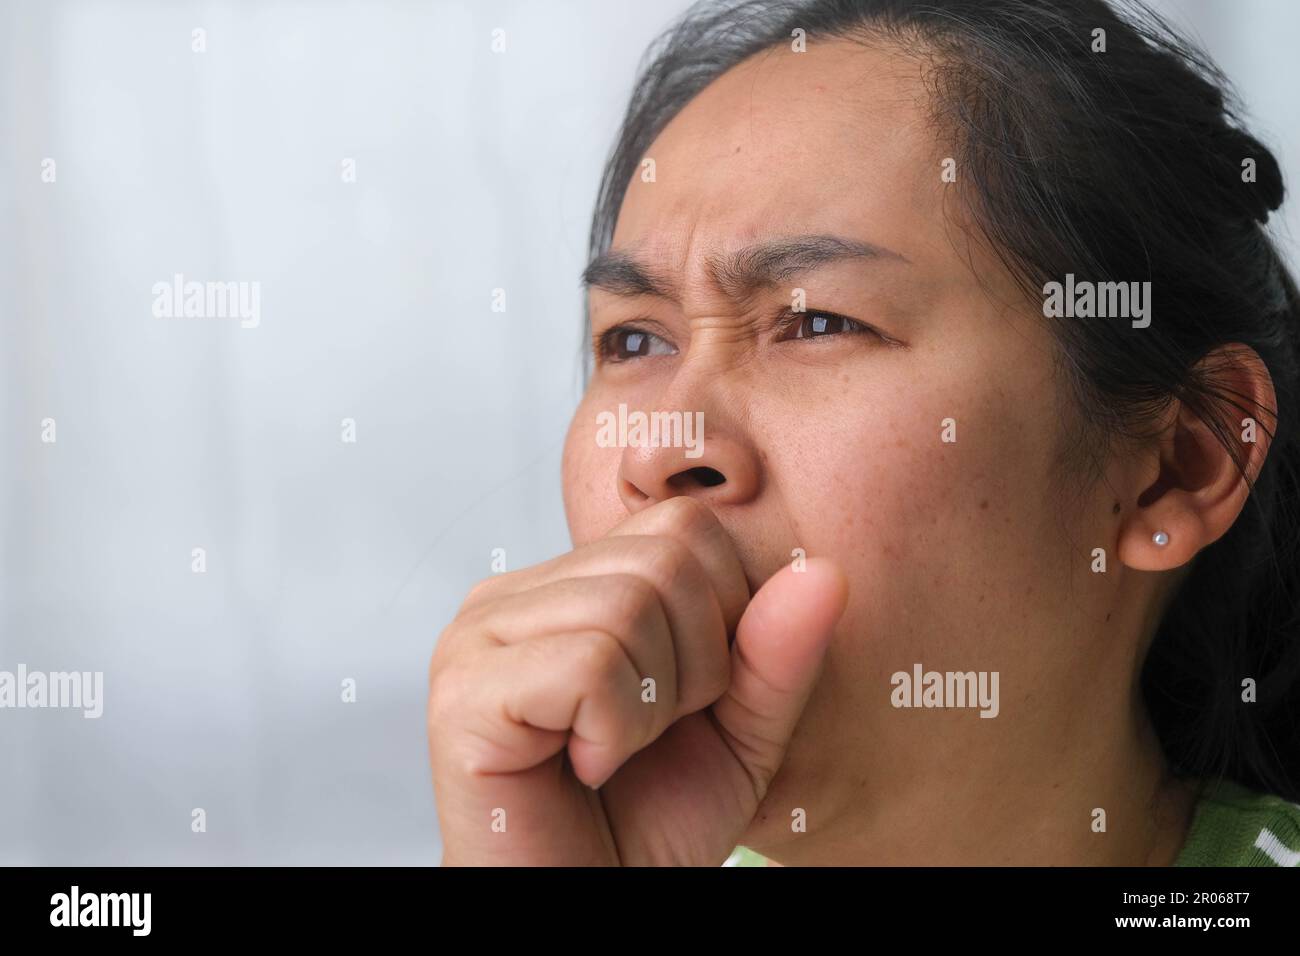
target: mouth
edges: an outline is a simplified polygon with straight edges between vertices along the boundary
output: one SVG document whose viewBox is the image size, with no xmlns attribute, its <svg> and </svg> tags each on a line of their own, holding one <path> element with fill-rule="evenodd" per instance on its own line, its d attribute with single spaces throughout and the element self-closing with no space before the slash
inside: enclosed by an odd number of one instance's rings
<svg viewBox="0 0 1300 956">
<path fill-rule="evenodd" d="M 730 538 L 748 588 L 750 600 L 761 589 L 764 584 L 779 571 L 782 565 L 772 563 L 772 555 L 764 553 L 763 549 L 754 542 L 748 542 L 733 530 L 729 529 Z"/>
<path fill-rule="evenodd" d="M 740 557 L 742 570 L 749 592 L 747 603 L 752 599 L 766 582 L 775 574 L 775 570 L 768 572 L 756 568 L 750 559 L 742 555 Z M 729 646 L 735 641 L 735 628 L 729 628 L 727 636 Z"/>
<path fill-rule="evenodd" d="M 758 562 L 742 557 L 741 562 L 742 568 L 749 590 L 751 599 L 780 569 L 781 565 L 768 569 L 754 566 Z"/>
</svg>

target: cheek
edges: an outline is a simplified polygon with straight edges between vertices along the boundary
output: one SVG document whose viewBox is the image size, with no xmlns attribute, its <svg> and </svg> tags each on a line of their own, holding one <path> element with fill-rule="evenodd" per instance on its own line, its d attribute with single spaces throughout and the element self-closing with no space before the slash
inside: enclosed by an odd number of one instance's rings
<svg viewBox="0 0 1300 956">
<path fill-rule="evenodd" d="M 968 372 L 963 381 L 932 375 L 906 385 L 894 380 L 890 389 L 856 389 L 806 411 L 801 419 L 771 433 L 808 437 L 768 448 L 769 468 L 789 516 L 793 545 L 840 559 L 853 585 L 847 622 L 889 632 L 891 643 L 921 639 L 933 645 L 943 633 L 969 640 L 975 630 L 991 636 L 1005 633 L 1024 612 L 1025 583 L 1041 578 L 1052 562 L 1050 522 L 1056 512 L 1045 489 L 1051 464 L 1052 420 L 1029 412 L 1042 404 L 1010 389 L 969 383 L 990 380 Z"/>
<path fill-rule="evenodd" d="M 618 495 L 617 478 L 621 455 L 618 448 L 600 448 L 596 441 L 596 422 L 597 406 L 590 395 L 579 404 L 566 436 L 562 460 L 562 483 L 566 517 L 573 545 L 577 547 L 599 538 L 617 523 L 627 517 L 627 511 Z"/>
<path fill-rule="evenodd" d="M 953 402 L 896 387 L 887 394 L 884 390 L 843 390 L 823 402 L 805 402 L 793 418 L 778 407 L 757 432 L 782 436 L 779 442 L 768 442 L 765 455 L 773 487 L 779 488 L 794 534 L 809 543 L 847 555 L 880 554 L 887 558 L 919 557 L 931 550 L 937 536 L 963 535 L 969 513 L 990 496 L 1004 497 L 1007 490 L 995 465 L 1005 451 L 1002 440 L 989 440 L 988 421 L 997 423 L 998 415 L 978 410 L 968 398 Z M 944 419 L 954 417 L 957 442 L 944 442 Z M 953 415 L 953 404 L 966 410 L 960 417 Z"/>
<path fill-rule="evenodd" d="M 919 384 L 885 391 L 861 391 L 835 403 L 835 412 L 805 414 L 797 429 L 810 439 L 768 447 L 768 460 L 796 538 L 810 553 L 836 556 L 850 578 L 850 600 L 820 682 L 791 745 L 788 776 L 804 792 L 809 775 L 842 773 L 827 742 L 854 736 L 872 740 L 879 753 L 877 769 L 908 758 L 881 744 L 881 733 L 901 734 L 890 701 L 891 675 L 919 661 L 934 667 L 1018 672 L 1033 619 L 1056 612 L 1054 565 L 1069 559 L 1055 536 L 1040 531 L 1056 517 L 1045 488 L 1055 427 L 1047 417 L 1030 413 L 1039 404 L 992 388 L 923 387 Z M 944 418 L 955 418 L 955 442 L 944 442 Z M 775 806 L 799 800 L 795 794 L 774 791 Z M 1037 591 L 1024 593 L 1030 581 Z"/>
</svg>

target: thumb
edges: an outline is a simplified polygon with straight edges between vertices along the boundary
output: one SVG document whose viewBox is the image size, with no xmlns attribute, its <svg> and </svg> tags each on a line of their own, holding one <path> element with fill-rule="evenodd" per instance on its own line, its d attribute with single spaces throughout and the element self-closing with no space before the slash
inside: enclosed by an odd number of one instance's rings
<svg viewBox="0 0 1300 956">
<path fill-rule="evenodd" d="M 788 564 L 764 584 L 753 597 L 740 620 L 732 650 L 732 680 L 728 691 L 711 706 L 719 726 L 733 739 L 733 750 L 760 789 L 764 790 L 784 759 L 786 747 L 820 672 L 826 648 L 848 601 L 848 582 L 835 563 L 825 558 L 810 558 L 801 572 Z"/>
</svg>

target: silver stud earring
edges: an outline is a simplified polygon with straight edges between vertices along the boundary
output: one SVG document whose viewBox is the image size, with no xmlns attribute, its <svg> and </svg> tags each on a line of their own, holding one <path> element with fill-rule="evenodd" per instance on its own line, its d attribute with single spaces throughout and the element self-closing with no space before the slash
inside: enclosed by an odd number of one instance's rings
<svg viewBox="0 0 1300 956">
<path fill-rule="evenodd" d="M 1163 531 L 1157 531 L 1152 537 L 1153 542 L 1160 547 L 1167 545 L 1169 541 L 1169 535 Z"/>
</svg>

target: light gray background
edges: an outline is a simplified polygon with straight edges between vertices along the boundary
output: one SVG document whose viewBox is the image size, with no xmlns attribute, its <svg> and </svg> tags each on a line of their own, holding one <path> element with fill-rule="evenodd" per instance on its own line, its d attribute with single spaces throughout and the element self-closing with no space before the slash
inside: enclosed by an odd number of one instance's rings
<svg viewBox="0 0 1300 956">
<path fill-rule="evenodd" d="M 440 858 L 424 727 L 426 669 L 435 638 L 499 546 L 513 570 L 568 548 L 559 484 L 559 447 L 581 385 L 579 275 L 597 179 L 646 42 L 688 4 L 675 0 L 533 0 L 529 2 L 14 2 L 0 3 L 0 529 L 0 669 L 104 671 L 104 717 L 87 721 L 77 711 L 0 710 L 0 864 L 428 864 Z M 1287 0 L 1163 3 L 1192 28 L 1236 81 L 1265 139 L 1281 153 L 1290 184 L 1300 190 L 1300 5 Z M 242 330 L 236 320 L 153 318 L 151 286 L 179 272 L 190 278 L 261 282 L 261 326 Z M 1292 201 L 1283 235 L 1293 251 L 1300 204 Z M 357 444 L 340 442 L 340 419 L 357 419 Z M 40 442 L 41 419 L 57 420 L 57 444 Z M 193 547 L 207 549 L 207 574 L 191 573 Z M 191 833 L 192 808 L 207 810 L 207 833 Z M 342 679 L 357 680 L 357 703 L 340 702 Z M 357 183 L 341 183 L 342 158 L 356 159 Z M 192 28 L 207 30 L 207 53 L 191 52 Z M 507 313 L 490 311 L 491 291 L 507 289 Z M 57 161 L 57 183 L 41 183 L 41 161 Z M 495 27 L 506 29 L 506 53 L 490 52 Z"/>
</svg>

